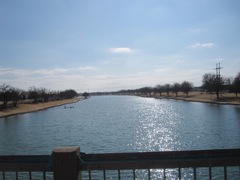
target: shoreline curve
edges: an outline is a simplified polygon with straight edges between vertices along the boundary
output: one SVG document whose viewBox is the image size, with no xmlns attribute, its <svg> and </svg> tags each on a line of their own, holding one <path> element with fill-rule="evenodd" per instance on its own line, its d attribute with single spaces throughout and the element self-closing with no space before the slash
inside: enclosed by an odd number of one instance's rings
<svg viewBox="0 0 240 180">
<path fill-rule="evenodd" d="M 28 104 L 19 104 L 18 107 L 17 107 L 13 109 L 5 109 L 1 111 L 0 112 L 0 119 L 12 116 L 16 116 L 17 115 L 30 113 L 34 112 L 41 111 L 51 108 L 64 105 L 76 103 L 83 99 L 79 98 L 74 98 L 72 99 L 67 99 L 55 101 L 45 102 L 46 103 Z"/>
</svg>

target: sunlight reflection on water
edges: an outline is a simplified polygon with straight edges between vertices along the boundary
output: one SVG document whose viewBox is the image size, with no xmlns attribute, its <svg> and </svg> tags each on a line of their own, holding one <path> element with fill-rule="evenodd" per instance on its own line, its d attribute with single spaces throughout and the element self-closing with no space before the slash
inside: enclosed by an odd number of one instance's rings
<svg viewBox="0 0 240 180">
<path fill-rule="evenodd" d="M 172 106 L 168 103 L 160 102 L 155 99 L 147 98 L 138 99 L 140 100 L 137 111 L 139 115 L 139 123 L 137 127 L 135 127 L 136 131 L 136 140 L 135 145 L 138 150 L 147 151 L 160 151 L 175 150 L 177 146 L 179 146 L 178 142 L 176 142 L 175 131 L 177 124 L 180 118 L 179 114 L 175 113 Z"/>
<path fill-rule="evenodd" d="M 65 109 L 61 106 L 43 111 L 5 118 L 0 119 L 0 154 L 50 154 L 53 148 L 59 146 L 75 145 L 80 146 L 82 152 L 91 153 L 131 152 L 189 150 L 235 148 L 240 148 L 240 108 L 232 106 L 221 106 L 199 103 L 137 97 L 131 96 L 101 96 L 99 97 L 91 97 L 90 99 L 74 104 L 74 109 Z M 170 179 L 177 177 L 175 169 L 166 171 L 166 176 Z M 151 170 L 152 177 L 162 177 L 162 173 L 158 173 L 158 170 Z M 144 179 L 147 175 L 147 171 L 139 171 L 139 179 Z M 186 179 L 191 179 L 192 174 L 187 168 Z M 206 170 L 201 170 L 202 174 Z"/>
<path fill-rule="evenodd" d="M 90 153 L 99 152 L 123 152 L 146 151 L 166 151 L 181 150 L 210 149 L 229 148 L 240 147 L 240 109 L 233 106 L 220 106 L 198 103 L 169 100 L 128 96 L 101 96 L 99 97 L 93 97 L 87 100 L 74 104 L 75 109 L 65 109 L 61 106 L 43 111 L 6 118 L 1 119 L 0 124 L 0 142 L 1 146 L 0 151 L 1 154 L 10 153 L 40 153 L 38 154 L 50 153 L 54 147 L 64 145 L 77 145 L 81 147 L 81 150 Z"/>
</svg>

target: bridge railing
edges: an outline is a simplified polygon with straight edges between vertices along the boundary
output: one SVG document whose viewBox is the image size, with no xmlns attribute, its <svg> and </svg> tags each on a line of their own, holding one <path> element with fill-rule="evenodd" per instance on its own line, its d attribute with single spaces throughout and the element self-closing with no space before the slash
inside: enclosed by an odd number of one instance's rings
<svg viewBox="0 0 240 180">
<path fill-rule="evenodd" d="M 9 156 L 0 156 L 0 180 L 11 179 L 23 179 L 21 178 L 28 179 L 33 179 L 33 176 L 37 177 L 36 176 L 36 175 L 42 179 L 46 180 L 48 176 L 52 176 L 51 157 L 50 155 L 15 155 L 11 156 L 7 155 Z"/>
<path fill-rule="evenodd" d="M 60 147 L 54 149 L 51 156 L 0 156 L 0 179 L 7 179 L 6 174 L 13 171 L 17 180 L 20 172 L 27 172 L 28 176 L 28 179 L 34 179 L 34 172 L 40 172 L 43 174 L 41 179 L 48 179 L 61 180 L 70 179 L 74 180 L 81 179 L 187 179 L 215 179 L 240 179 L 240 149 L 207 150 L 187 151 L 148 152 L 126 153 L 117 153 L 89 154 L 81 153 L 79 147 Z M 46 175 L 49 171 L 51 175 Z"/>
</svg>

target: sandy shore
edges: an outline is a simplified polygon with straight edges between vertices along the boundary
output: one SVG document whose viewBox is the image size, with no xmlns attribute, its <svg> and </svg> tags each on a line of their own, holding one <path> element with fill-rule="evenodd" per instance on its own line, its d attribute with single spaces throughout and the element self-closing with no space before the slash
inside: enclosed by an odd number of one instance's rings
<svg viewBox="0 0 240 180">
<path fill-rule="evenodd" d="M 226 93 L 220 94 L 220 100 L 217 100 L 216 95 L 214 94 L 209 94 L 197 92 L 190 92 L 188 96 L 188 98 L 185 94 L 181 93 L 178 94 L 178 97 L 175 96 L 175 94 L 170 93 L 168 97 L 167 94 L 163 93 L 162 96 L 157 95 L 154 97 L 159 98 L 166 98 L 180 100 L 186 101 L 190 101 L 199 102 L 216 104 L 229 105 L 240 105 L 240 98 L 236 98 L 235 94 L 231 93 Z"/>
<path fill-rule="evenodd" d="M 31 104 L 19 104 L 18 107 L 15 108 L 11 108 L 3 110 L 0 111 L 0 118 L 11 116 L 19 114 L 21 114 L 33 112 L 47 109 L 52 107 L 59 106 L 66 104 L 76 103 L 77 102 L 81 100 L 80 98 L 72 98 L 74 99 L 69 99 L 54 101 L 47 102 L 43 103 Z"/>
</svg>

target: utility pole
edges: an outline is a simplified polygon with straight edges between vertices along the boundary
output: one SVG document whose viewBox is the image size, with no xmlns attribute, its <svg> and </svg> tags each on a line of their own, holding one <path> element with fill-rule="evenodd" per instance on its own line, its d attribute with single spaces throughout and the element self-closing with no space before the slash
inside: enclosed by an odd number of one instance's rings
<svg viewBox="0 0 240 180">
<path fill-rule="evenodd" d="M 221 88 L 221 79 L 220 75 L 221 77 L 220 71 L 222 68 L 220 65 L 220 63 L 217 63 L 216 66 L 215 71 L 216 69 L 216 94 L 218 99 L 219 99 L 219 95 Z"/>
<path fill-rule="evenodd" d="M 217 63 L 216 66 L 215 71 L 216 69 L 216 73 L 217 81 L 220 82 L 220 70 L 224 67 L 220 67 L 220 63 Z"/>
</svg>

